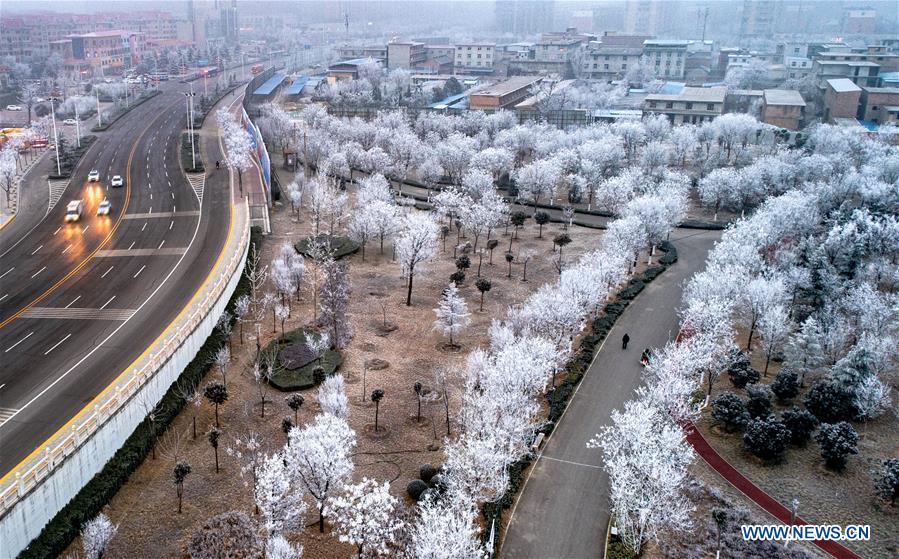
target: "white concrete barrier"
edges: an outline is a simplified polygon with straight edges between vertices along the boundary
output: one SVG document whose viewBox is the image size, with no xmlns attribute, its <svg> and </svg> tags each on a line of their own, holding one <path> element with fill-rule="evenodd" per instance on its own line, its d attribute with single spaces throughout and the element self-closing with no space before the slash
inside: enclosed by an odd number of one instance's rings
<svg viewBox="0 0 899 559">
<path fill-rule="evenodd" d="M 144 354 L 115 380 L 89 407 L 82 410 L 71 423 L 71 427 L 60 432 L 39 451 L 24 462 L 0 486 L 0 558 L 13 559 L 40 533 L 43 528 L 103 467 L 146 416 L 145 402 L 157 403 L 194 357 L 210 335 L 233 293 L 243 273 L 250 237 L 248 206 L 244 202 L 233 210 L 230 232 L 226 247 L 209 278 L 189 305 Z"/>
</svg>

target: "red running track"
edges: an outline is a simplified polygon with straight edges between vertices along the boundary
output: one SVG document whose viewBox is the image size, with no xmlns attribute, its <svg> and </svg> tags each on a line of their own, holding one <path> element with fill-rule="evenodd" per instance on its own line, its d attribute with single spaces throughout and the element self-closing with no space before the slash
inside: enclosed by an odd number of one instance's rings
<svg viewBox="0 0 899 559">
<path fill-rule="evenodd" d="M 782 523 L 789 524 L 791 516 L 790 510 L 765 492 L 744 476 L 718 453 L 695 427 L 691 422 L 687 422 L 684 426 L 686 438 L 698 455 L 733 486 Z M 817 540 L 812 543 L 831 556 L 837 559 L 861 559 L 861 557 L 836 541 L 828 540 Z M 804 525 L 809 523 L 798 517 L 792 522 L 797 525 Z"/>
</svg>

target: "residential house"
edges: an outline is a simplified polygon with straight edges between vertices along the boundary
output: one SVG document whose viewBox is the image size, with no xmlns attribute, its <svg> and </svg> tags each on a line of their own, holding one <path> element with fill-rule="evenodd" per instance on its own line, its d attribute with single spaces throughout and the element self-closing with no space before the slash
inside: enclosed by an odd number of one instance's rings
<svg viewBox="0 0 899 559">
<path fill-rule="evenodd" d="M 682 86 L 677 93 L 657 93 L 647 95 L 643 101 L 643 113 L 664 114 L 674 125 L 689 123 L 695 124 L 710 121 L 723 113 L 727 90 L 725 86 L 707 87 L 690 87 Z"/>
<path fill-rule="evenodd" d="M 862 89 L 851 80 L 847 78 L 838 78 L 836 79 L 830 79 L 825 82 L 826 86 L 824 97 L 824 121 L 834 123 L 836 119 L 848 118 L 855 119 L 857 117 Z"/>
<path fill-rule="evenodd" d="M 806 104 L 800 93 L 794 90 L 772 89 L 767 89 L 763 92 L 760 120 L 771 125 L 792 130 L 799 130 L 804 117 L 804 111 Z"/>
</svg>

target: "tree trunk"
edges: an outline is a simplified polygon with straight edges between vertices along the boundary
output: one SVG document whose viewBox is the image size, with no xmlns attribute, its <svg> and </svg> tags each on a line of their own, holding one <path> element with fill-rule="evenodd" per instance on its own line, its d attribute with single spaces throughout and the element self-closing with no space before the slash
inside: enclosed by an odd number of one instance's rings
<svg viewBox="0 0 899 559">
<path fill-rule="evenodd" d="M 413 283 L 413 270 L 414 269 L 410 268 L 409 273 L 408 288 L 407 292 L 406 305 L 411 307 L 411 299 Z"/>
<path fill-rule="evenodd" d="M 527 265 L 527 261 L 526 260 L 523 264 L 523 272 L 522 281 L 525 282 L 527 281 L 526 276 Z"/>
<path fill-rule="evenodd" d="M 183 487 L 180 483 L 177 487 L 178 507 L 178 514 L 182 514 L 182 505 Z"/>
<path fill-rule="evenodd" d="M 375 432 L 379 431 L 378 425 L 379 415 L 379 403 L 377 400 L 375 403 L 376 407 L 375 418 Z"/>
<path fill-rule="evenodd" d="M 512 261 L 509 261 L 508 264 L 508 273 L 507 277 L 510 278 L 511 278 L 511 271 Z"/>
<path fill-rule="evenodd" d="M 217 402 L 214 406 L 215 412 L 215 420 L 216 426 L 218 429 L 219 425 L 219 417 L 218 410 L 218 406 Z"/>
<path fill-rule="evenodd" d="M 216 473 L 219 473 L 219 463 L 218 446 L 214 447 L 215 463 L 215 469 Z"/>
<path fill-rule="evenodd" d="M 483 307 L 485 292 L 481 292 L 480 304 L 479 311 L 482 312 L 483 312 Z"/>
</svg>

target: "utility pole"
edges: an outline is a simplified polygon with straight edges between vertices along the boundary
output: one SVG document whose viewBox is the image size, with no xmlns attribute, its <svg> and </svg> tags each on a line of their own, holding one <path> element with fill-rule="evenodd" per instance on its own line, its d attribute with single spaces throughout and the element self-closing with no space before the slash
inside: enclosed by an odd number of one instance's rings
<svg viewBox="0 0 899 559">
<path fill-rule="evenodd" d="M 185 92 L 184 94 L 186 98 L 186 106 L 188 122 L 188 130 L 190 138 L 192 160 L 192 164 L 194 171 L 196 168 L 196 162 L 193 127 L 193 109 L 192 105 L 193 97 L 195 94 L 192 90 L 192 82 L 191 84 L 191 89 L 189 93 Z"/>
<path fill-rule="evenodd" d="M 97 108 L 98 128 L 102 126 L 102 120 L 98 89 L 94 88 L 97 104 Z"/>
<path fill-rule="evenodd" d="M 709 8 L 706 6 L 704 9 L 702 29 L 702 33 L 701 35 L 702 41 L 705 41 L 706 32 L 708 16 L 709 14 Z"/>
<path fill-rule="evenodd" d="M 73 103 L 75 113 L 76 135 L 76 144 L 80 149 L 80 139 L 81 135 L 80 128 L 80 118 L 78 112 L 77 103 Z"/>
<path fill-rule="evenodd" d="M 58 100 L 55 98 L 50 98 L 51 110 L 51 117 L 53 125 L 54 140 L 54 144 L 56 156 L 57 168 L 57 175 L 61 175 L 60 159 L 59 154 L 59 145 L 57 129 L 55 115 L 55 102 Z"/>
</svg>

